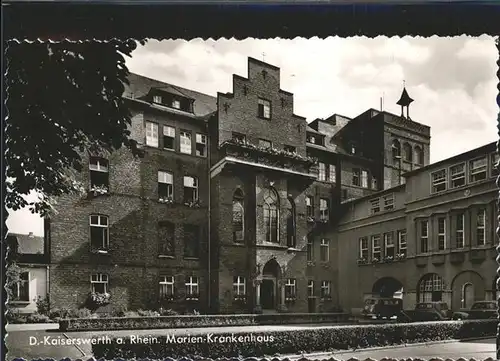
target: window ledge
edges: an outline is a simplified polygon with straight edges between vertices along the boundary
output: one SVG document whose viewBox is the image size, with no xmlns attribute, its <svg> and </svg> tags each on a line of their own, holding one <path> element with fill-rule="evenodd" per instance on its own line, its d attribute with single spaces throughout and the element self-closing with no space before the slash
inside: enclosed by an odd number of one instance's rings
<svg viewBox="0 0 500 361">
<path fill-rule="evenodd" d="M 14 300 L 13 301 L 9 301 L 8 304 L 11 305 L 28 305 L 32 302 L 28 301 Z"/>
<path fill-rule="evenodd" d="M 245 242 L 234 242 L 230 245 L 237 247 L 245 247 Z"/>
<path fill-rule="evenodd" d="M 174 259 L 175 257 L 176 256 L 168 255 L 158 255 L 158 258 L 167 259 Z"/>
<path fill-rule="evenodd" d="M 108 255 L 110 254 L 108 250 L 91 250 L 92 255 L 93 254 L 102 255 Z"/>
<path fill-rule="evenodd" d="M 184 256 L 184 258 L 183 256 L 184 260 L 190 260 L 199 261 L 199 257 L 192 257 Z"/>
</svg>

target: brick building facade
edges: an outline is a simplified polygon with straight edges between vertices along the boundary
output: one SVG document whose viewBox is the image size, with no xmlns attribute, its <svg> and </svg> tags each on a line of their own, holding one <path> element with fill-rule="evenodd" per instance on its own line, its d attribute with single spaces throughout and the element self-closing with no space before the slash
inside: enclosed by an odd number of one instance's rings
<svg viewBox="0 0 500 361">
<path fill-rule="evenodd" d="M 352 217 L 352 209 L 359 209 L 370 196 L 385 199 L 385 194 L 402 194 L 393 198 L 392 206 L 401 219 L 394 220 L 385 213 L 375 216 L 381 230 L 393 221 L 402 229 L 406 221 L 405 187 L 416 187 L 415 179 L 428 173 L 430 129 L 409 118 L 371 109 L 352 119 L 339 115 L 310 122 L 293 112 L 294 95 L 280 88 L 280 68 L 249 57 L 247 77 L 233 75 L 233 92 L 213 97 L 133 74 L 124 93 L 132 114 L 131 134 L 146 150 L 145 158 L 135 159 L 125 150 L 110 154 L 85 154 L 89 169 L 78 176 L 88 190 L 84 197 L 66 196 L 58 201 L 58 214 L 51 216 L 51 242 L 50 291 L 56 307 L 80 307 L 88 303 L 89 293 L 110 295 L 110 303 L 99 308 L 105 311 L 114 308 L 167 308 L 217 313 L 282 312 L 324 312 L 355 307 L 364 295 L 346 284 L 351 278 L 366 290 L 374 275 L 356 263 L 357 241 L 349 232 L 363 223 Z"/>
</svg>

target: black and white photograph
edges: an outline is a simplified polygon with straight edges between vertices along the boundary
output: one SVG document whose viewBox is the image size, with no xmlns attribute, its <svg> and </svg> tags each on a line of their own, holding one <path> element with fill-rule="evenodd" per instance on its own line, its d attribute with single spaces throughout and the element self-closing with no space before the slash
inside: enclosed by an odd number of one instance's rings
<svg viewBox="0 0 500 361">
<path fill-rule="evenodd" d="M 498 186 L 497 117 L 498 51 L 495 36 L 461 36 L 449 37 L 308 37 L 262 39 L 122 40 L 74 42 L 12 42 L 6 52 L 10 63 L 6 76 L 9 97 L 5 133 L 7 234 L 6 303 L 7 359 L 172 359 L 245 358 L 276 360 L 327 359 L 496 359 L 497 305 Z"/>
</svg>

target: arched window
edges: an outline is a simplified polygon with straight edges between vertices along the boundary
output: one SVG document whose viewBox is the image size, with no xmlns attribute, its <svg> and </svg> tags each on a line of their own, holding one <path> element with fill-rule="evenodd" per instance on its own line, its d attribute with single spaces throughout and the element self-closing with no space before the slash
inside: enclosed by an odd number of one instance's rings
<svg viewBox="0 0 500 361">
<path fill-rule="evenodd" d="M 264 192 L 264 202 L 263 206 L 264 214 L 264 223 L 265 227 L 266 241 L 269 242 L 279 243 L 279 229 L 278 225 L 279 213 L 279 200 L 277 192 L 272 188 L 267 188 Z"/>
<path fill-rule="evenodd" d="M 232 218 L 233 240 L 234 242 L 239 243 L 244 240 L 244 195 L 241 189 L 237 189 L 233 194 L 232 211 Z"/>
<path fill-rule="evenodd" d="M 392 143 L 392 158 L 395 159 L 399 158 L 401 155 L 401 146 L 399 141 L 395 139 Z"/>
<path fill-rule="evenodd" d="M 296 208 L 293 199 L 289 198 L 288 200 L 289 200 L 290 207 L 288 211 L 287 220 L 287 246 L 290 248 L 294 248 L 296 245 Z"/>
<path fill-rule="evenodd" d="M 415 146 L 414 151 L 414 155 L 415 163 L 419 165 L 424 165 L 424 153 L 421 147 L 419 146 Z"/>
<path fill-rule="evenodd" d="M 413 153 L 411 145 L 408 143 L 404 143 L 403 147 L 404 155 L 404 160 L 408 162 L 412 162 L 413 160 Z"/>
<path fill-rule="evenodd" d="M 418 302 L 437 302 L 442 301 L 443 284 L 443 280 L 438 274 L 434 273 L 430 273 L 422 277 L 419 283 L 418 290 Z"/>
</svg>

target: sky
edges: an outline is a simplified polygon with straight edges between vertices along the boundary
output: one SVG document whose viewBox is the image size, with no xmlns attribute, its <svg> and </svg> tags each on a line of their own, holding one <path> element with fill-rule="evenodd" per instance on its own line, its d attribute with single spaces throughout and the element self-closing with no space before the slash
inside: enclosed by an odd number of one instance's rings
<svg viewBox="0 0 500 361">
<path fill-rule="evenodd" d="M 401 112 L 398 102 L 404 83 L 409 94 L 414 100 L 410 107 L 410 118 L 431 127 L 431 163 L 439 161 L 499 139 L 496 128 L 498 111 L 496 100 L 498 79 L 496 75 L 498 54 L 493 37 L 484 35 L 479 37 L 379 37 L 373 39 L 364 37 L 341 38 L 337 37 L 304 39 L 249 39 L 241 41 L 232 39 L 210 40 L 195 39 L 190 41 L 179 40 L 149 41 L 143 46 L 139 46 L 126 61 L 131 72 L 215 96 L 219 92 L 232 92 L 232 73 L 247 77 L 247 57 L 253 57 L 281 68 L 281 89 L 294 93 L 294 114 L 306 117 L 308 121 L 336 114 L 354 117 L 370 108 L 380 109 L 380 98 L 383 97 L 383 110 L 397 114 Z M 25 209 L 10 214 L 7 225 L 12 232 L 43 234 L 42 222 Z"/>
</svg>

